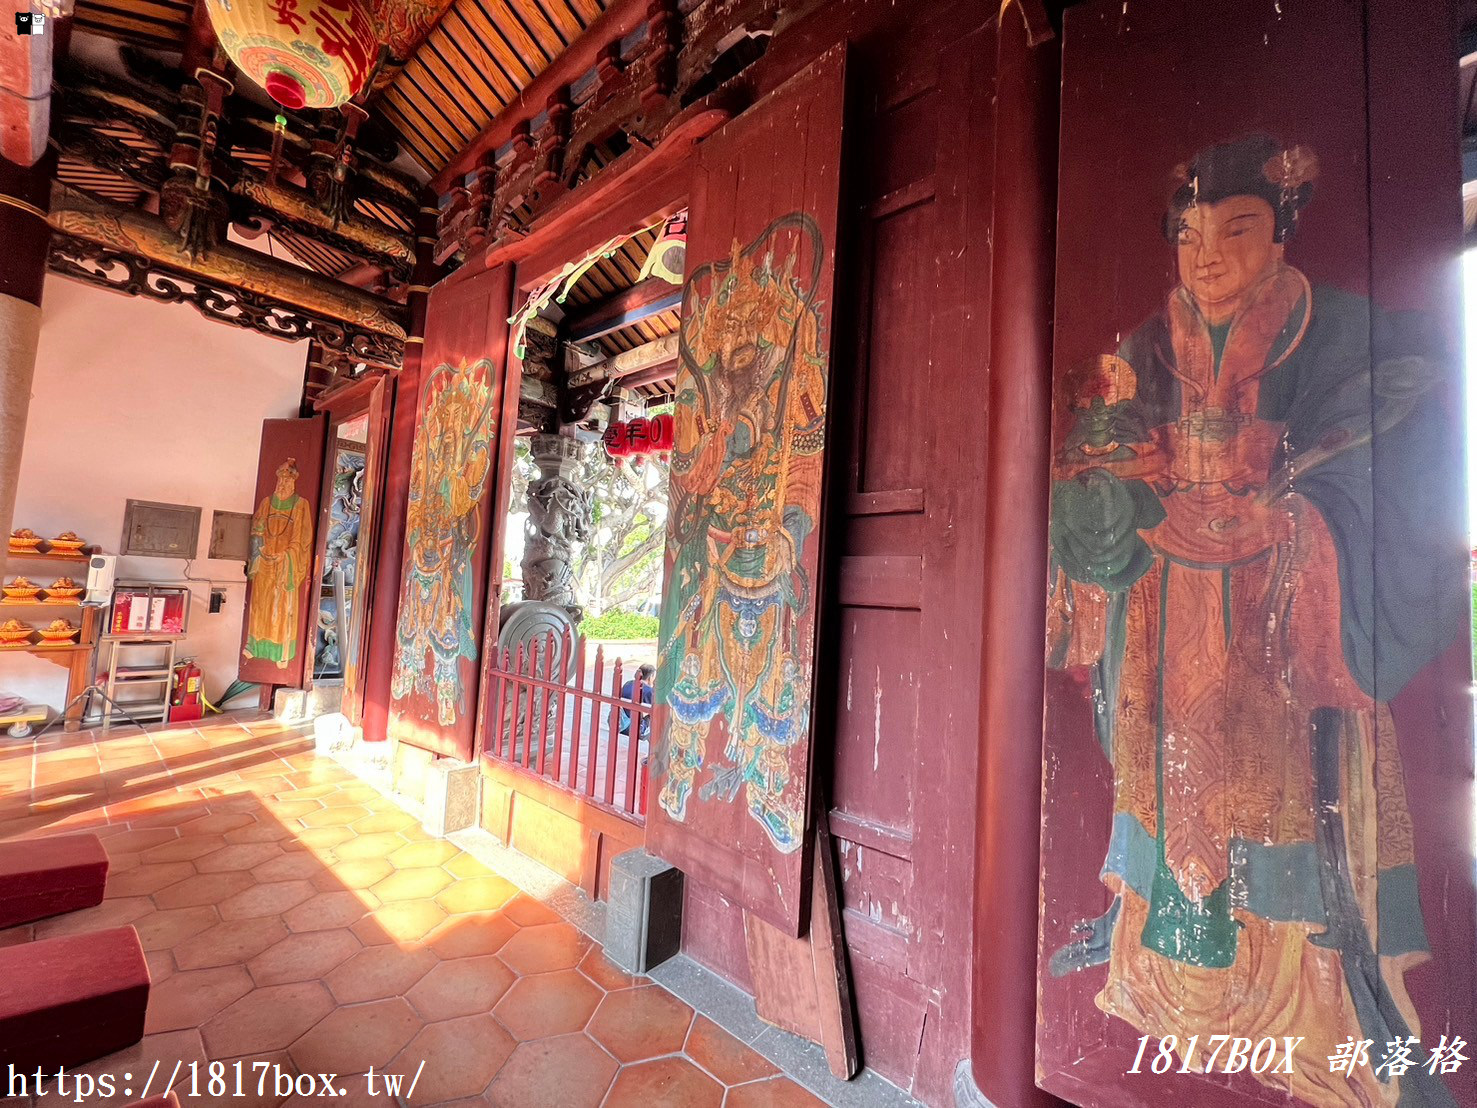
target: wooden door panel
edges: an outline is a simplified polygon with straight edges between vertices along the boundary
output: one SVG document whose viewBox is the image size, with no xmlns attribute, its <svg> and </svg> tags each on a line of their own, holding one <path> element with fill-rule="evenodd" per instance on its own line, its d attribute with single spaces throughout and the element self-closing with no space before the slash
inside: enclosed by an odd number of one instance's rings
<svg viewBox="0 0 1477 1108">
<path fill-rule="evenodd" d="M 326 419 L 316 417 L 305 419 L 270 419 L 263 423 L 243 621 L 241 679 L 265 685 L 300 686 L 314 643 L 308 629 L 318 620 L 314 568 L 315 534 L 321 490 Z"/>
<path fill-rule="evenodd" d="M 1064 30 L 1054 347 L 1050 639 L 1045 729 L 1037 1050 L 1039 1084 L 1091 1108 L 1156 1104 L 1477 1104 L 1472 1069 L 1434 1075 L 1421 1063 L 1446 1028 L 1473 1025 L 1469 583 L 1463 512 L 1451 277 L 1460 247 L 1453 46 L 1443 19 L 1412 20 L 1400 0 L 1314 0 L 1274 11 L 1252 0 L 1223 3 L 1213 37 L 1178 0 L 1143 0 L 1126 19 L 1112 0 L 1070 8 Z M 1256 1043 L 1285 1034 L 1296 1038 L 1281 1074 L 1201 1072 L 1210 1035 Z M 1420 1039 L 1399 1085 L 1377 1075 L 1391 1039 Z M 1144 1038 L 1173 1064 L 1150 1082 L 1127 1072 Z M 1372 1040 L 1368 1063 L 1339 1070 L 1330 1057 L 1346 1041 Z M 1224 285 L 1215 261 L 1236 218 L 1238 275 Z M 1099 522 L 1120 492 L 1132 501 L 1130 528 Z M 1098 575 L 1111 548 L 1122 572 Z"/>
<path fill-rule="evenodd" d="M 429 302 L 407 514 L 404 565 L 391 684 L 390 735 L 418 747 L 464 760 L 472 758 L 492 522 L 493 476 L 499 454 L 511 292 L 510 268 L 503 267 L 462 282 L 432 290 Z"/>
<path fill-rule="evenodd" d="M 833 807 L 850 819 L 895 837 L 911 838 L 913 828 L 912 800 L 915 764 L 913 750 L 919 719 L 919 677 L 916 664 L 921 649 L 918 611 L 849 607 L 842 611 L 838 666 L 839 696 L 831 796 Z M 839 839 L 859 841 L 853 832 L 832 826 Z"/>
<path fill-rule="evenodd" d="M 701 146 L 692 195 L 677 390 L 677 444 L 673 456 L 660 667 L 658 671 L 659 741 L 653 745 L 647 848 L 790 935 L 802 935 L 809 901 L 810 747 L 825 456 L 830 385 L 831 308 L 839 194 L 845 49 L 840 46 L 824 56 Z"/>
<path fill-rule="evenodd" d="M 928 305 L 929 273 L 934 263 L 929 244 L 934 214 L 928 197 L 918 197 L 910 190 L 903 208 L 871 220 L 868 257 L 864 261 L 871 273 L 867 357 L 867 382 L 858 491 L 870 492 L 921 487 L 928 463 L 927 441 L 931 424 L 930 369 L 919 353 L 928 349 L 934 316 Z"/>
</svg>

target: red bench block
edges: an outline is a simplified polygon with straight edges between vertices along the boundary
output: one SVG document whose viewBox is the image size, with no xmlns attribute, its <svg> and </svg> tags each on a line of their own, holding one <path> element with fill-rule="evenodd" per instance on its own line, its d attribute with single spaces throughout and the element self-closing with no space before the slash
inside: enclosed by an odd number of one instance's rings
<svg viewBox="0 0 1477 1108">
<path fill-rule="evenodd" d="M 108 857 L 98 837 L 91 834 L 74 834 L 45 838 L 0 842 L 0 929 L 99 904 L 103 901 L 108 865 Z"/>
<path fill-rule="evenodd" d="M 151 979 L 136 930 L 132 926 L 34 941 L 0 949 L 0 1074 L 12 1064 L 18 1072 L 75 1067 L 140 1041 L 143 1035 Z"/>
</svg>

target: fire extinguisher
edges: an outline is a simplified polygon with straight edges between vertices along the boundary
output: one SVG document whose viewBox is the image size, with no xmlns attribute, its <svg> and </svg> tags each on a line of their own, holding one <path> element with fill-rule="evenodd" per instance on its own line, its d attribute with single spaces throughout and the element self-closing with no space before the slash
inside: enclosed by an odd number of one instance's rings
<svg viewBox="0 0 1477 1108">
<path fill-rule="evenodd" d="M 172 684 L 169 722 L 181 722 L 201 719 L 203 715 L 203 671 L 193 660 L 186 660 L 175 665 Z"/>
</svg>

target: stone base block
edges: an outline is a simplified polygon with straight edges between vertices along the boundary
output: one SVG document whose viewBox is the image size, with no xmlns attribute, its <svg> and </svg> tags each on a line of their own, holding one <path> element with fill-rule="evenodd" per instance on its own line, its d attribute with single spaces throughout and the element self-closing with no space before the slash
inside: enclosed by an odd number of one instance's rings
<svg viewBox="0 0 1477 1108">
<path fill-rule="evenodd" d="M 478 817 L 478 801 L 480 794 L 480 769 L 475 763 L 458 762 L 448 759 L 438 759 L 429 766 L 426 773 L 422 824 L 427 833 L 442 838 L 448 833 L 476 826 Z"/>
<path fill-rule="evenodd" d="M 627 974 L 644 974 L 678 953 L 680 949 L 683 895 L 683 872 L 641 850 L 632 850 L 617 856 L 612 860 L 606 918 L 605 952 Z"/>
<path fill-rule="evenodd" d="M 307 694 L 303 689 L 281 688 L 275 691 L 273 698 L 273 716 L 276 721 L 286 724 L 296 724 L 306 722 L 310 717 Z"/>
</svg>

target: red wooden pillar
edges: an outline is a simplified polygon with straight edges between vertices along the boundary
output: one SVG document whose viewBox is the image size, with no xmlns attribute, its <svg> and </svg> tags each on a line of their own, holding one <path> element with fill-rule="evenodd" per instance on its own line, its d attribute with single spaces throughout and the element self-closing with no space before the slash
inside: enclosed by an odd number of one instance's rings
<svg viewBox="0 0 1477 1108">
<path fill-rule="evenodd" d="M 416 260 L 407 301 L 410 320 L 402 366 L 395 379 L 380 530 L 365 652 L 362 728 L 364 741 L 378 742 L 386 739 L 402 569 L 408 493 L 420 384 L 428 295 L 436 269 L 433 259 L 437 210 L 432 204 L 420 208 L 416 231 Z"/>
<path fill-rule="evenodd" d="M 982 1095 L 999 1108 L 1060 1104 L 1035 1086 L 1036 961 L 1050 406 L 1060 48 L 1056 38 L 1032 47 L 1019 4 L 1004 6 L 997 41 L 996 131 L 988 438 L 985 620 L 974 915 L 970 1066 L 956 1081 L 962 1104 Z"/>
<path fill-rule="evenodd" d="M 0 534 L 10 533 L 41 324 L 41 302 L 50 234 L 47 216 L 55 154 L 49 151 L 35 164 L 26 168 L 0 158 L 0 241 L 5 244 L 6 261 L 0 268 Z"/>
</svg>

